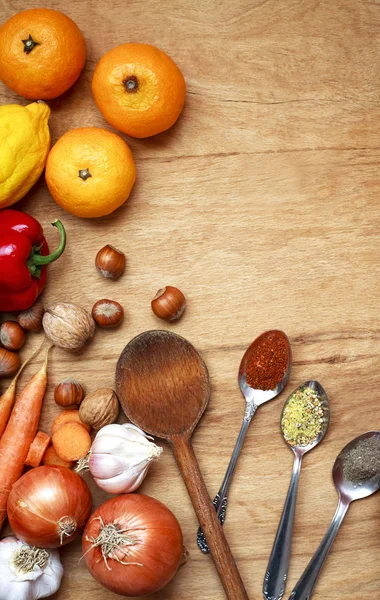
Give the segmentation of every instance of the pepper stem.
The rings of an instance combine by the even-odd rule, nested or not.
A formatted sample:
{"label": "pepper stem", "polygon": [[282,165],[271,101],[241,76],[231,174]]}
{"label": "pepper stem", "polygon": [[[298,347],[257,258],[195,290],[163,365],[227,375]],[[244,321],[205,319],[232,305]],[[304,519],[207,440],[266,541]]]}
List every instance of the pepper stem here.
{"label": "pepper stem", "polygon": [[59,230],[60,234],[60,242],[58,248],[53,252],[47,255],[43,255],[39,254],[40,247],[33,247],[30,255],[26,263],[31,275],[35,277],[39,277],[43,266],[49,264],[54,261],[58,259],[62,254],[65,248],[66,244],[66,233],[63,224],[57,219],[51,224]]}
{"label": "pepper stem", "polygon": [[43,256],[38,254],[34,255],[33,260],[34,265],[46,265],[56,260],[60,257],[64,250],[66,245],[66,233],[63,224],[57,219],[51,224],[59,230],[60,234],[60,242],[58,247],[55,251],[48,255]]}

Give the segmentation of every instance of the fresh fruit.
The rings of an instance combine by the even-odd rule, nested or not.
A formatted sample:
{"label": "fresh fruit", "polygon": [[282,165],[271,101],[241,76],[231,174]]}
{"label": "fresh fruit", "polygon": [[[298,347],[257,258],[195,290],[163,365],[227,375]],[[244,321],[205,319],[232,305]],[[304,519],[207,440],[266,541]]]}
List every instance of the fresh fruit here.
{"label": "fresh fruit", "polygon": [[50,146],[50,134],[48,124],[50,109],[44,102],[36,102],[24,107],[16,104],[0,106],[0,208],[4,208],[13,204],[23,197],[36,182],[43,171]]}
{"label": "fresh fruit", "polygon": [[66,239],[66,233],[62,223],[56,219],[52,224],[60,232],[60,241],[57,249],[50,254],[41,224],[33,217],[23,212],[12,209],[2,209],[0,213],[0,312],[23,311],[31,307],[42,292],[46,284],[47,278],[47,265],[59,258],[65,249]]}
{"label": "fresh fruit", "polygon": [[96,67],[92,82],[92,89],[97,106],[107,121],[117,129],[131,136],[138,138],[144,138],[163,132],[172,126],[177,120],[184,106],[186,91],[186,84],[182,73],[170,57],[160,50],[150,45],[134,43],[127,43],[114,48],[103,56]]}
{"label": "fresh fruit", "polygon": [[59,139],[49,154],[46,166],[46,181],[50,192],[57,204],[73,215],[80,217],[94,218],[103,216],[112,212],[127,200],[135,181],[136,173],[135,165],[132,154],[128,146],[119,136],[104,129],[92,127],[70,130]]}
{"label": "fresh fruit", "polygon": [[67,16],[59,11],[43,8],[36,8],[23,11],[15,15],[3,24],[0,30],[0,78],[6,86],[22,96],[31,99],[52,99],[62,94],[70,88],[78,78],[84,66],[86,55],[85,41],[77,25]]}

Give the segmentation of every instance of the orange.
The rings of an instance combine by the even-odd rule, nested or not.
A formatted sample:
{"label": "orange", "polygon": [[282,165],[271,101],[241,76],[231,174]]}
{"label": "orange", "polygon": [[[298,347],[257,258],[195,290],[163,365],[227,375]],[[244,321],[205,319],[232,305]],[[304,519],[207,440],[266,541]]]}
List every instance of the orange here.
{"label": "orange", "polygon": [[47,185],[52,196],[58,205],[75,216],[91,218],[104,216],[112,212],[126,201],[134,184],[136,175],[135,165],[131,151],[125,142],[116,134],[101,128],[90,127],[73,129],[64,134],[53,147],[48,156],[45,173]]}
{"label": "orange", "polygon": [[39,8],[22,11],[15,15],[2,25],[0,29],[0,78],[6,86],[25,98],[32,99],[51,99],[60,95],[70,88],[80,75],[85,62],[86,54],[85,41],[77,25],[66,15],[55,10]]}
{"label": "orange", "polygon": [[99,62],[95,70],[92,82],[92,89],[97,106],[107,121],[117,129],[133,137],[144,138],[163,132],[172,126],[178,118],[184,106],[186,91],[186,86],[184,78],[178,67],[168,55],[151,45],[134,43],[128,43],[116,47],[104,55]]}

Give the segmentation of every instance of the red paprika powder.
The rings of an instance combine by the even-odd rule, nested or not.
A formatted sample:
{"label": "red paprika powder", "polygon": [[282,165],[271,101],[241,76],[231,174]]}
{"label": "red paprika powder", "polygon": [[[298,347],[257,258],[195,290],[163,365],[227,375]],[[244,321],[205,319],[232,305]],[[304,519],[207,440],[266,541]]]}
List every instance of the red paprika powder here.
{"label": "red paprika powder", "polygon": [[254,389],[267,390],[273,390],[282,379],[287,369],[291,359],[291,353],[289,341],[285,333],[278,330],[270,330],[259,336],[250,346],[246,352],[245,359],[245,368],[247,384]]}

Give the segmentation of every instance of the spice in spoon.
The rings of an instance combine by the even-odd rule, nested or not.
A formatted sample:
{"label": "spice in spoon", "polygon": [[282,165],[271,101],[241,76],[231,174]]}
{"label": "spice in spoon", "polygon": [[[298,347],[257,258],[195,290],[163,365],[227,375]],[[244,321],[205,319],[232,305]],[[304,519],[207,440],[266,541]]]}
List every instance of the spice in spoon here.
{"label": "spice in spoon", "polygon": [[350,449],[345,452],[343,458],[343,475],[344,479],[359,485],[363,482],[371,479],[375,477],[380,477],[380,437],[374,435],[367,438],[362,438]]}
{"label": "spice in spoon", "polygon": [[288,340],[285,334],[281,331],[275,330],[271,330],[258,337],[251,345],[247,351],[246,356],[246,364],[245,368],[246,374],[246,382],[251,388],[261,390],[273,390],[282,380],[289,364],[290,358],[289,354],[290,348]]}
{"label": "spice in spoon", "polygon": [[325,417],[325,413],[323,399],[318,395],[317,391],[308,386],[301,386],[293,392],[285,404],[281,420],[281,426],[284,437],[288,444],[292,446],[307,446],[315,441],[322,431]]}

